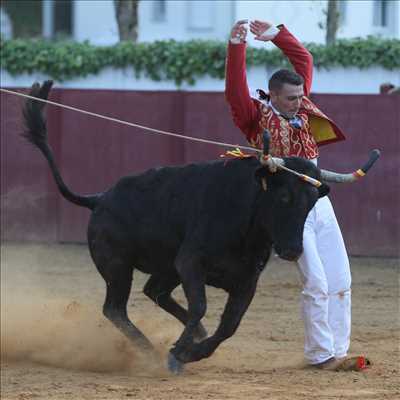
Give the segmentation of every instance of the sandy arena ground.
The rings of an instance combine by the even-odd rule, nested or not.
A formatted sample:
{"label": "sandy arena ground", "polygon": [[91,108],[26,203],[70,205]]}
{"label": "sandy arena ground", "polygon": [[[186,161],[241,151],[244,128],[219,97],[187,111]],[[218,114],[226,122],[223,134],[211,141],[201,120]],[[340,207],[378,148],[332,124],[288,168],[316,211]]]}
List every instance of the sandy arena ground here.
{"label": "sandy arena ground", "polygon": [[[363,372],[332,372],[311,370],[304,365],[302,353],[303,332],[299,309],[300,288],[295,264],[287,263],[275,258],[269,264],[261,279],[256,296],[235,336],[223,344],[210,359],[187,365],[182,376],[170,376],[164,365],[168,349],[181,332],[181,325],[145,297],[141,291],[147,276],[135,272],[134,289],[129,302],[129,312],[132,319],[152,340],[160,354],[160,360],[154,363],[129,345],[123,336],[102,317],[101,310],[104,294],[104,284],[91,261],[86,247],[78,245],[34,245],[4,244],[1,248],[1,399],[172,399],[176,400],[199,399],[283,400],[288,399],[400,399],[399,360],[399,297],[398,260],[367,259],[358,258],[352,259],[353,285],[353,328],[351,354],[368,354],[373,362],[372,368]],[[210,333],[215,328],[227,296],[220,290],[208,288],[208,310],[204,323]],[[180,301],[185,302],[180,288],[174,293]]]}

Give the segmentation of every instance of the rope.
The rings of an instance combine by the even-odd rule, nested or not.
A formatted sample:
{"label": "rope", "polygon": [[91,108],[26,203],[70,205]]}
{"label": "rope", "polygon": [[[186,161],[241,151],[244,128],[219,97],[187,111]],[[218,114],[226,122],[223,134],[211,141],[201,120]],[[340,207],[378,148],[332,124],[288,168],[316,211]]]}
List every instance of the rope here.
{"label": "rope", "polygon": [[[5,89],[0,87],[0,91],[8,94],[12,94],[23,97],[49,104],[74,111],[93,116],[125,125],[142,129],[154,133],[168,136],[177,137],[177,138],[199,142],[238,149],[250,150],[255,152],[262,153],[262,150],[252,147],[215,141],[204,139],[191,137],[157,129],[148,127],[114,118],[70,106],[39,98],[25,94]],[[277,167],[285,170],[296,175],[300,178],[318,187],[322,184],[318,181],[305,175],[301,174],[282,165],[278,164]]]}
{"label": "rope", "polygon": [[0,92],[1,91],[8,94],[12,94],[23,97],[31,99],[74,111],[84,114],[119,123],[125,125],[138,128],[157,134],[165,135],[175,137],[182,139],[211,144],[223,147],[239,148],[240,149],[249,150],[261,153],[262,151],[258,149],[252,147],[215,141],[204,139],[187,136],[171,132],[161,130],[144,126],[115,118],[110,117],[81,109],[47,100],[39,98],[25,94],[2,88],[0,88]]}

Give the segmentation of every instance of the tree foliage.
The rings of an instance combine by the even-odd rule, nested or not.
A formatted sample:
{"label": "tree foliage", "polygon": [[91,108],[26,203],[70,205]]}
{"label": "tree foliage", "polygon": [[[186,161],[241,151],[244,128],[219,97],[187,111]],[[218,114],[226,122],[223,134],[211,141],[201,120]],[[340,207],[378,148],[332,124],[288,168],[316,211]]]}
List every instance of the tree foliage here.
{"label": "tree foliage", "polygon": [[[61,81],[99,73],[104,67],[123,68],[133,68],[138,77],[144,75],[156,81],[171,79],[179,86],[184,82],[194,84],[196,78],[206,75],[223,80],[225,72],[226,42],[195,40],[184,42],[172,40],[143,43],[121,42],[112,46],[95,46],[87,42],[80,43],[68,41],[62,42],[52,42],[44,40],[0,40],[1,67],[13,75],[25,73],[42,73],[56,80]],[[313,44],[305,44],[314,57],[314,64],[317,68],[352,67],[363,69],[377,65],[389,70],[400,69],[400,40],[371,37],[364,39],[339,40],[329,46]],[[247,66],[288,67],[288,62],[279,49],[268,50],[249,47],[247,53]]]}

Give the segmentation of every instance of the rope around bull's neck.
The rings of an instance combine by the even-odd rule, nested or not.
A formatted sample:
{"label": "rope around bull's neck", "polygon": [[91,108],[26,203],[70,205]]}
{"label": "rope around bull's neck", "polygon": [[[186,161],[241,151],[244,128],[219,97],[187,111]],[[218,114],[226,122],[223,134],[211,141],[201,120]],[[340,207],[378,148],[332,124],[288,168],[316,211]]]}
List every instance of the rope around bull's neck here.
{"label": "rope around bull's neck", "polygon": [[58,103],[48,100],[41,99],[36,97],[6,89],[0,87],[0,91],[5,92],[3,93],[11,94],[31,99],[52,105],[67,109],[103,119],[119,123],[125,125],[142,129],[153,133],[158,134],[175,137],[186,140],[211,144],[223,147],[237,148],[245,150],[249,150],[261,153],[262,150],[247,146],[239,145],[198,138],[183,135],[158,129],[152,128],[137,124],[115,118],[84,110],[74,107]]}

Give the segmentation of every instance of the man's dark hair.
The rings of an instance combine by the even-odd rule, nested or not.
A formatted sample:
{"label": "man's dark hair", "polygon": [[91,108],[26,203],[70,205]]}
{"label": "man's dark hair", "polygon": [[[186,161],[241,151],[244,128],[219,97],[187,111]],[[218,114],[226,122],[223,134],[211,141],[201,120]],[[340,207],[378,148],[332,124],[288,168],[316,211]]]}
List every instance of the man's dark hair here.
{"label": "man's dark hair", "polygon": [[295,72],[285,69],[281,69],[274,73],[271,77],[268,84],[269,91],[279,91],[285,83],[298,86],[304,84],[304,80],[303,77]]}

